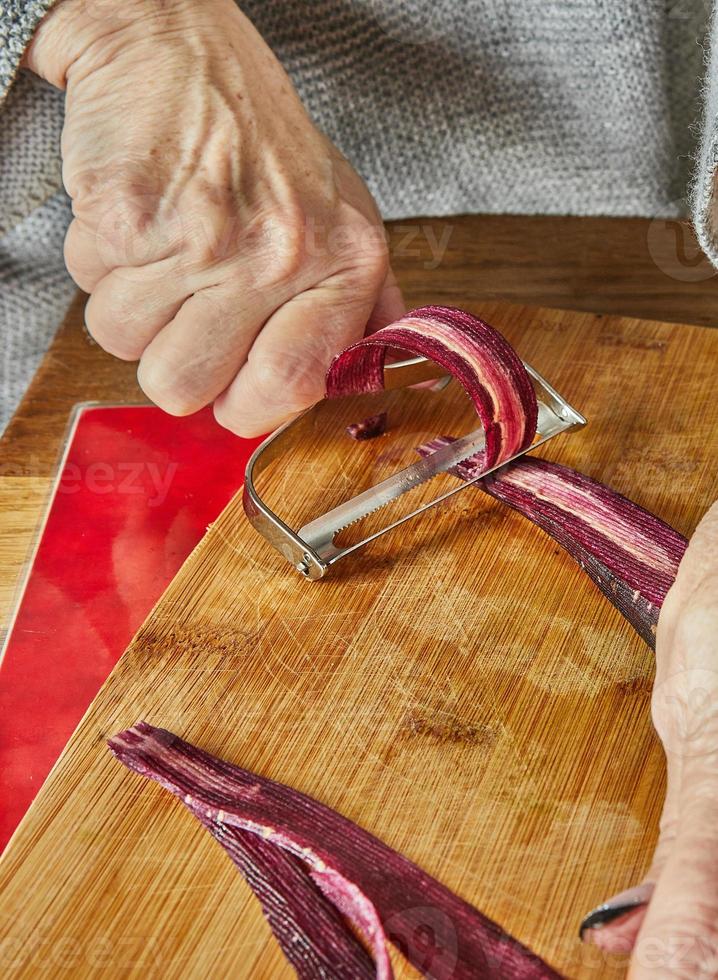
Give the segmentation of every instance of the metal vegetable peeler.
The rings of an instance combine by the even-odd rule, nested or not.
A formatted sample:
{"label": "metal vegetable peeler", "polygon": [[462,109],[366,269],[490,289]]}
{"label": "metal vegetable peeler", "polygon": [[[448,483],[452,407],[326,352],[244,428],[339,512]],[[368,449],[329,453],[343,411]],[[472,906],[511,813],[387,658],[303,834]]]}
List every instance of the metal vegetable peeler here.
{"label": "metal vegetable peeler", "polygon": [[[439,398],[447,387],[452,386],[464,397],[463,389],[440,367],[425,358],[416,357],[384,365],[384,392],[322,401],[273,433],[255,450],[246,467],[243,500],[244,510],[255,529],[305,577],[314,580],[321,579],[337,561],[486,476],[499,466],[491,467],[470,481],[463,481],[399,515],[394,514],[384,526],[369,531],[359,540],[344,545],[336,540],[342,531],[480,451],[484,448],[484,431],[480,428],[460,437],[450,445],[401,469],[348,499],[343,499],[324,513],[302,522],[285,513],[284,518],[268,505],[264,491],[261,496],[256,486],[264,473],[272,470],[271,463],[287,459],[293,449],[318,436],[337,439],[349,454],[362,451],[356,447],[371,447],[384,442],[382,438],[354,444],[346,435],[343,424],[377,413],[377,398],[387,394],[394,397],[394,406]],[[531,446],[498,465],[503,466],[559,434],[586,425],[586,419],[574,408],[532,367],[524,364],[534,384],[539,407],[537,433]],[[306,466],[292,479],[292,487],[302,495],[308,485]],[[323,507],[329,495],[322,493],[319,498]],[[280,503],[285,508],[287,484]],[[434,431],[425,438],[432,438],[441,433]],[[433,381],[432,386],[412,387]]]}

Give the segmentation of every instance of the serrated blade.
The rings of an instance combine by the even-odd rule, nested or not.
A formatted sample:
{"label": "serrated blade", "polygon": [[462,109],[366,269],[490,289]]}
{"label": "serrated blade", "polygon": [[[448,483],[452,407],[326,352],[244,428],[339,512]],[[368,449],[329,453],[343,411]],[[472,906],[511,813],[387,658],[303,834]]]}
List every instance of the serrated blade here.
{"label": "serrated blade", "polygon": [[[318,553],[328,557],[333,549],[333,538],[342,530],[380,509],[397,498],[475,455],[485,448],[485,434],[483,429],[478,429],[456,440],[442,449],[401,470],[301,527],[299,531],[300,537]],[[550,407],[540,403],[537,431],[538,441],[542,442],[553,434],[557,427],[565,428],[566,424]]]}
{"label": "serrated blade", "polygon": [[[480,427],[429,456],[416,462],[307,523],[298,530],[267,506],[257,490],[256,479],[271,463],[281,457],[294,440],[316,434],[315,428],[321,421],[321,407],[310,410],[270,435],[255,451],[247,464],[243,497],[245,513],[255,528],[305,577],[314,580],[321,579],[335,562],[486,477],[491,472],[539,446],[556,435],[585,425],[586,421],[538,372],[524,362],[535,388],[539,408],[537,431],[533,443],[509,459],[478,474],[470,481],[459,480],[449,489],[442,488],[433,500],[422,502],[397,517],[393,508],[385,526],[359,533],[363,540],[347,544],[334,542],[336,535],[345,528],[389,504],[406,493],[480,452],[485,447],[485,434]],[[428,380],[438,381],[436,367],[419,359],[385,367],[386,388],[412,386]]]}
{"label": "serrated blade", "polygon": [[457,440],[443,449],[397,472],[393,475],[308,523],[300,529],[299,534],[311,546],[320,551],[326,548],[338,532],[374,512],[402,495],[481,451],[485,445],[485,434],[482,428]]}

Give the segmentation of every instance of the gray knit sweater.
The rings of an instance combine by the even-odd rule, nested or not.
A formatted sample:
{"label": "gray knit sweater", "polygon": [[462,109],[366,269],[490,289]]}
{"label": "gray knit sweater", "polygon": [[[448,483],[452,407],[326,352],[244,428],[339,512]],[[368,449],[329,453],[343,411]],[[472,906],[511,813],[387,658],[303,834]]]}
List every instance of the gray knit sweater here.
{"label": "gray knit sweater", "polygon": [[[710,44],[707,70],[703,66],[710,0],[239,0],[242,7],[283,62],[317,124],[337,143],[368,183],[386,217],[482,212],[672,216],[685,212],[691,180],[693,214],[700,241],[712,260],[718,261],[714,187],[718,142],[718,44]],[[0,431],[32,372],[74,291],[62,264],[62,240],[71,212],[61,186],[59,149],[64,97],[17,65],[50,0],[0,0],[0,149]],[[704,70],[707,77],[701,106]]]}

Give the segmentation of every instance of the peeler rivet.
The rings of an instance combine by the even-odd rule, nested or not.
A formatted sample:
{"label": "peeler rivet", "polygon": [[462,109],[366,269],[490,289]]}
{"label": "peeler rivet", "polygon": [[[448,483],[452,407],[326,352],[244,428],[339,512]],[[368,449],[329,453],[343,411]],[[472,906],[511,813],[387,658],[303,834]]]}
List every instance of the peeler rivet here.
{"label": "peeler rivet", "polygon": [[303,575],[308,576],[311,559],[310,555],[305,553],[304,560],[300,562],[295,566],[298,571]]}

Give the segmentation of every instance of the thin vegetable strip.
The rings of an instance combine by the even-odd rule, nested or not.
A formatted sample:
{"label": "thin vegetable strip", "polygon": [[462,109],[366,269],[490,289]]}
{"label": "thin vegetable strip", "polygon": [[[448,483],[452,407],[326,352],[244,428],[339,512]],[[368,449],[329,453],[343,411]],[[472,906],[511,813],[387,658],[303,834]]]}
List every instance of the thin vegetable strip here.
{"label": "thin vegetable strip", "polygon": [[485,322],[463,311],[437,306],[429,306],[413,311],[394,323],[352,345],[336,356],[329,369],[326,381],[327,397],[335,397],[381,390],[384,385],[383,369],[388,348],[397,348],[426,357],[449,371],[463,386],[474,403],[486,435],[486,466],[490,467],[507,459],[532,443],[537,423],[537,401],[531,380],[521,360],[505,338]]}
{"label": "thin vegetable strip", "polygon": [[[650,646],[654,647],[659,612],[687,545],[685,538],[657,517],[614,490],[570,468],[533,456],[526,456],[503,467],[475,485],[482,490],[526,516],[561,544]],[[457,465],[451,472],[464,479],[473,479],[485,469],[483,460],[470,459]],[[453,441],[451,437],[441,437],[419,448],[419,453],[425,457]]]}
{"label": "thin vegetable strip", "polygon": [[355,824],[305,794],[215,758],[170,733],[142,722],[113,738],[108,743],[115,756],[129,768],[156,781],[179,798],[207,826],[250,832],[300,859],[325,895],[359,928],[373,951],[377,980],[389,980],[392,975],[386,944],[387,935],[419,971],[438,980],[533,980],[560,976],[535,955],[502,931],[500,927],[397,852]]}
{"label": "thin vegetable strip", "polygon": [[260,902],[264,914],[283,951],[301,980],[314,980],[325,977],[334,980],[371,980],[377,975],[371,957],[350,930],[332,902],[326,898],[298,859],[255,834],[208,818],[204,812],[195,808],[191,810],[221,845],[239,869]]}

